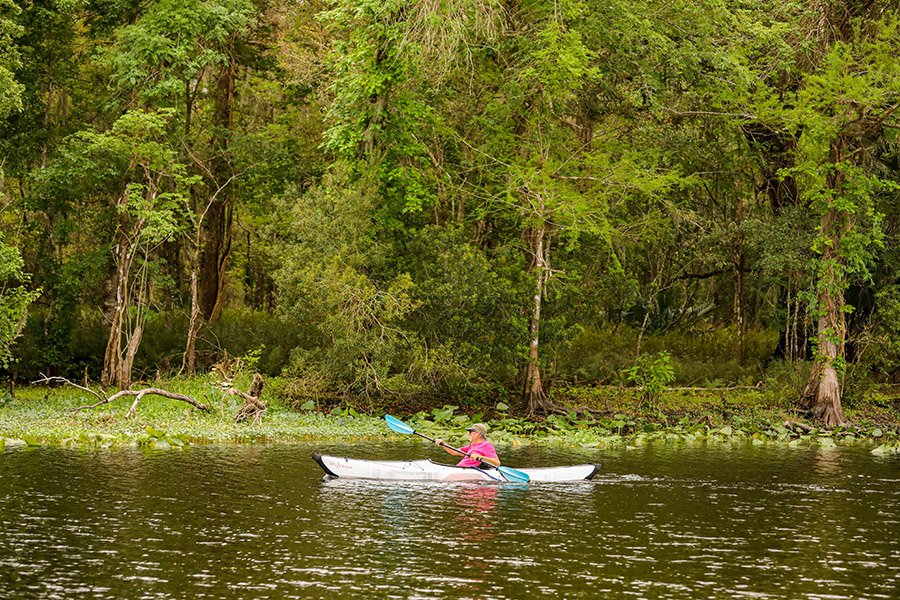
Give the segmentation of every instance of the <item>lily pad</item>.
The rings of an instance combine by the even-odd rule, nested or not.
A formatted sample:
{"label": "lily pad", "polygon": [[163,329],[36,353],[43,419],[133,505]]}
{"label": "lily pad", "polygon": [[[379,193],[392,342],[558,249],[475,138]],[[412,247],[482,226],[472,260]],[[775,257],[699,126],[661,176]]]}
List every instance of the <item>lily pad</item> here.
{"label": "lily pad", "polygon": [[152,448],[160,450],[168,450],[172,448],[171,444],[167,441],[163,439],[156,439],[151,445]]}
{"label": "lily pad", "polygon": [[817,443],[820,449],[828,450],[836,448],[837,446],[833,438],[827,437],[820,437],[817,439]]}

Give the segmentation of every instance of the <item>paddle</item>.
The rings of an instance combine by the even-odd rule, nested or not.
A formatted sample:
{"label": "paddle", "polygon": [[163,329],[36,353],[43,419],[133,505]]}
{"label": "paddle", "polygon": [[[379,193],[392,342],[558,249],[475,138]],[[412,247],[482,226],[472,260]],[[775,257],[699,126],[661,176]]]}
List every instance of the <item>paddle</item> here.
{"label": "paddle", "polygon": [[[477,459],[484,465],[497,469],[501,475],[509,481],[518,482],[528,482],[530,478],[528,474],[510,467],[502,466],[495,467],[486,461]],[[408,435],[413,434],[433,442],[436,440],[416,431],[410,426],[403,422],[389,415],[385,415],[384,418],[389,427],[396,432]],[[471,458],[471,454],[454,447],[444,444],[447,447],[467,457]]]}

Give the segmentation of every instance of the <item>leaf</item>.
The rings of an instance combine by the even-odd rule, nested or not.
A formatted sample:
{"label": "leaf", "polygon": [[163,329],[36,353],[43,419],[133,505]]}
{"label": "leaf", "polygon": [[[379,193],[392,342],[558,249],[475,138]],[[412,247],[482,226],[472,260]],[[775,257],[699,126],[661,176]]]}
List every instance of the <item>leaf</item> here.
{"label": "leaf", "polygon": [[316,405],[315,401],[311,400],[309,400],[303,404],[298,408],[301,410],[308,411],[312,411],[316,409]]}
{"label": "leaf", "polygon": [[871,454],[876,455],[886,455],[895,452],[888,444],[881,444],[870,452]]}
{"label": "leaf", "polygon": [[453,415],[458,406],[449,405],[445,405],[444,407],[439,409],[437,408],[432,410],[432,414],[436,422],[443,422],[449,420]]}

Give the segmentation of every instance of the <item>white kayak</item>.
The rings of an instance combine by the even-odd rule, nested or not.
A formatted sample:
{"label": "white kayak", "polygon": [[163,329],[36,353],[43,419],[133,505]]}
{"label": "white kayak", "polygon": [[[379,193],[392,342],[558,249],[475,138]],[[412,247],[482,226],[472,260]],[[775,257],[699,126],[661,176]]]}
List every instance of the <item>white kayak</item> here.
{"label": "white kayak", "polygon": [[[413,480],[430,481],[468,481],[503,482],[508,480],[497,470],[458,466],[439,463],[429,460],[391,461],[367,460],[328,456],[313,453],[312,457],[330,477],[362,479],[407,481]],[[517,469],[517,471],[527,474],[530,482],[569,482],[591,480],[598,471],[601,465],[591,464],[569,466]]]}

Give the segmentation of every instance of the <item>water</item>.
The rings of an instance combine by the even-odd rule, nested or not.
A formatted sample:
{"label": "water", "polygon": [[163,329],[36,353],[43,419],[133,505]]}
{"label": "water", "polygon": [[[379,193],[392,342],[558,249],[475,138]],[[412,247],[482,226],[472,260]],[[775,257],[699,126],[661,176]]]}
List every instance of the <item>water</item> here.
{"label": "water", "polygon": [[873,457],[861,448],[831,451],[761,448],[649,448],[608,453],[529,449],[504,452],[504,458],[513,467],[605,461],[605,468],[593,483],[515,485],[323,481],[319,467],[309,458],[312,451],[359,457],[440,457],[428,444],[245,447],[195,447],[180,451],[20,449],[0,452],[0,598],[598,598],[899,598],[900,590],[900,459]]}

